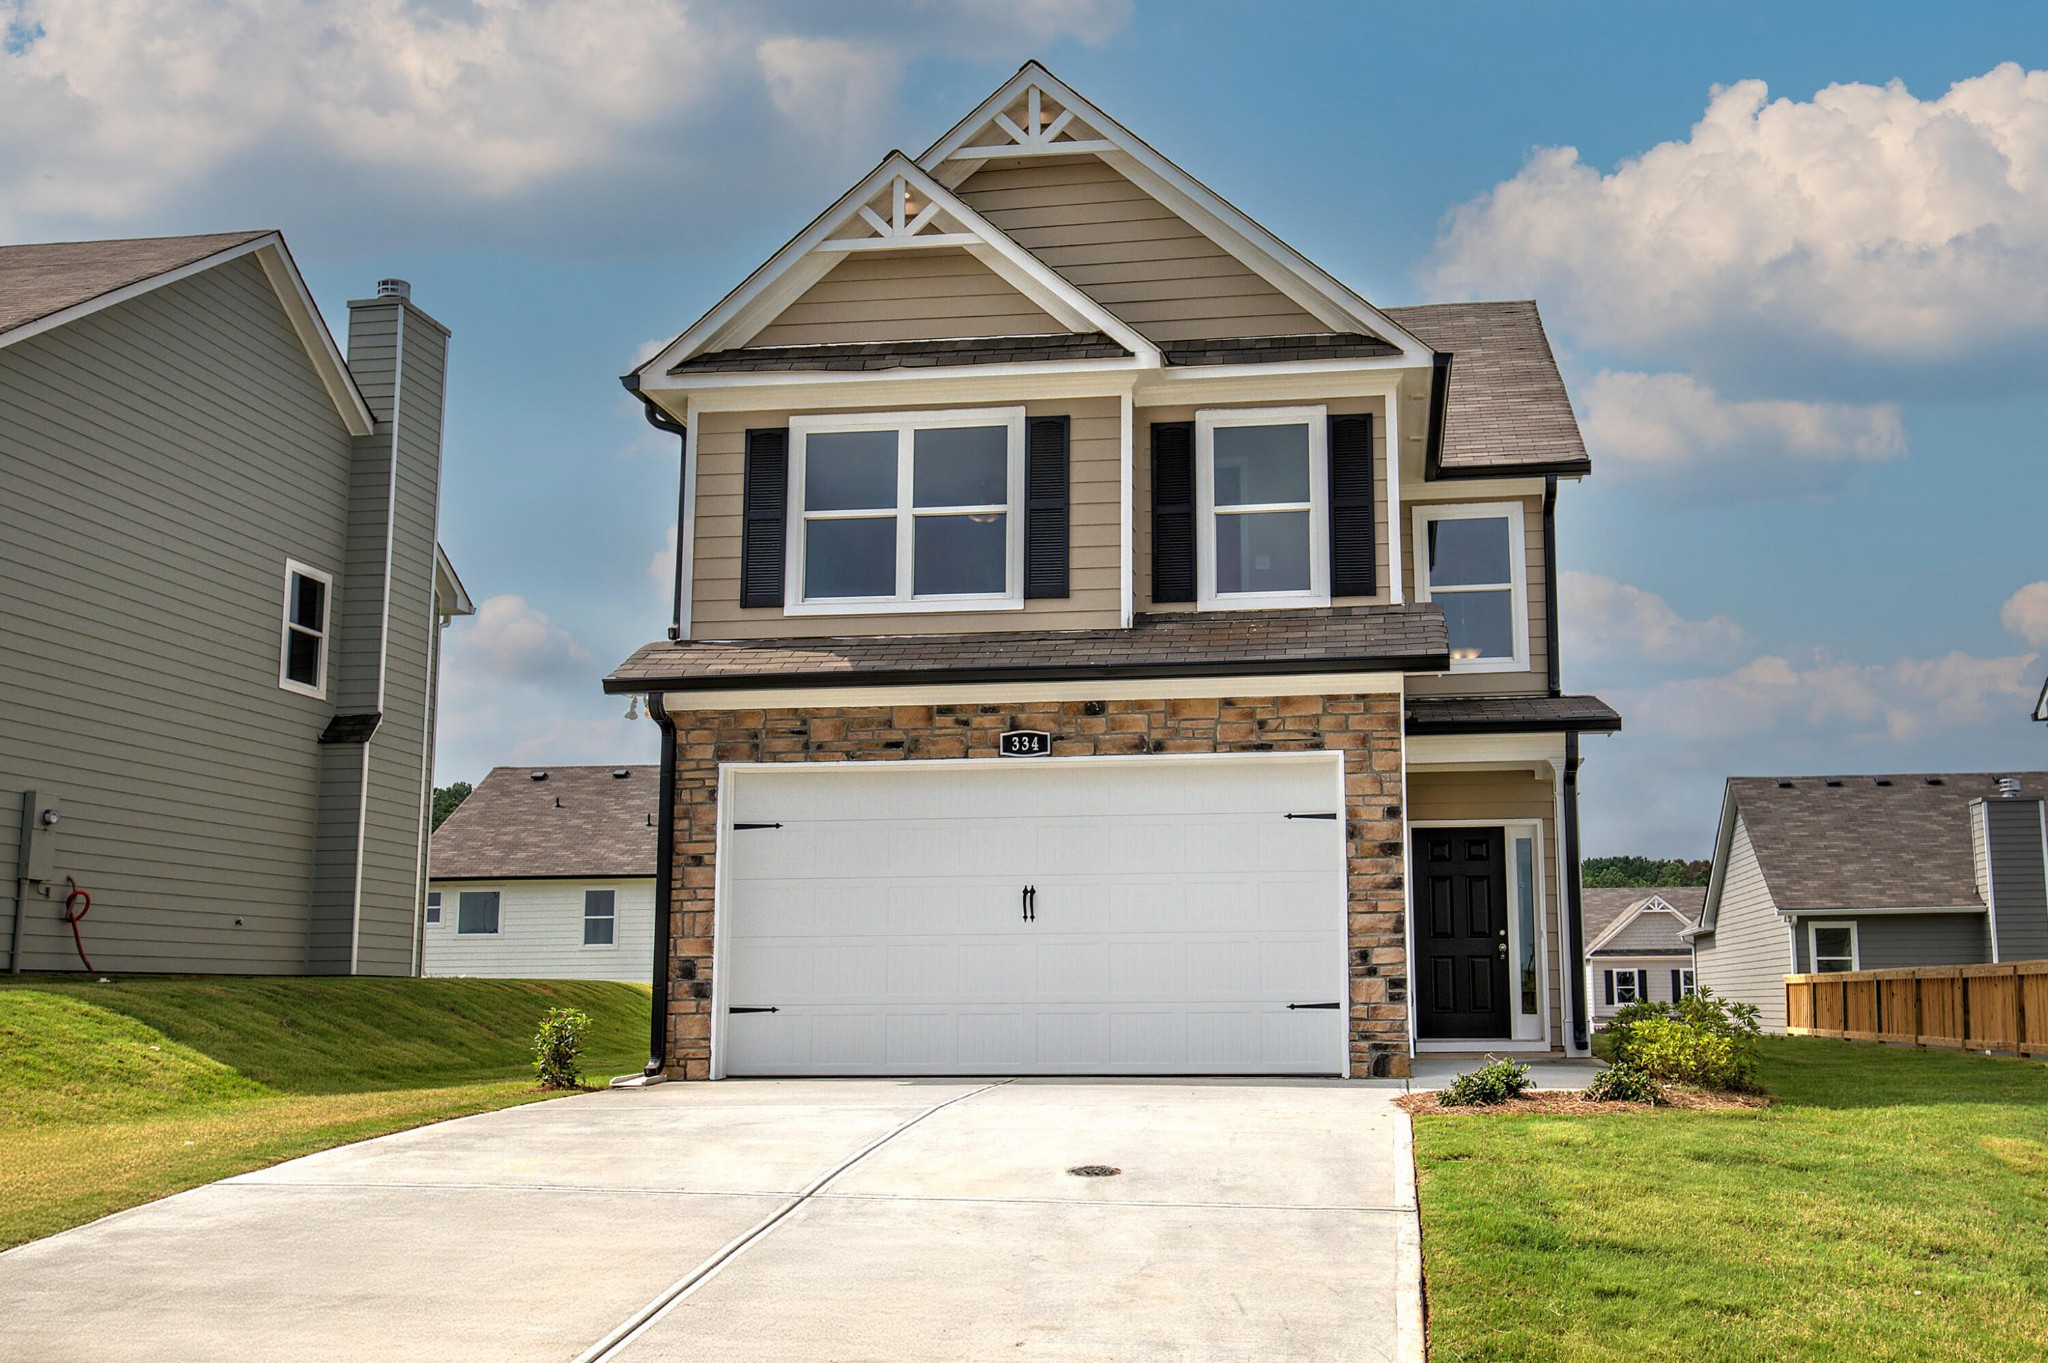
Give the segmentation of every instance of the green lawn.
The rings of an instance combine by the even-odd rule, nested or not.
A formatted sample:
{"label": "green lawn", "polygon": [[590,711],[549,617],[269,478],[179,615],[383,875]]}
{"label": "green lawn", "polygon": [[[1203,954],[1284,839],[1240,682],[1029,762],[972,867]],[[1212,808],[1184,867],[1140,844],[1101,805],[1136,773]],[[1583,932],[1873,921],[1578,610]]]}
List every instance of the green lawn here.
{"label": "green lawn", "polygon": [[369,1136],[542,1098],[532,1079],[530,1040],[540,1016],[551,1005],[579,1006],[593,1018],[585,1073],[594,1082],[642,1068],[647,1052],[649,994],[645,986],[596,982],[239,978],[141,978],[100,985],[77,976],[0,977],[0,1248],[222,1177]]}
{"label": "green lawn", "polygon": [[1765,1041],[1763,1081],[1778,1101],[1766,1111],[1640,1112],[1588,1117],[1427,1115],[1415,1122],[1433,1363],[1473,1360],[2015,1360],[2048,1358],[2048,1064],[1809,1039]]}

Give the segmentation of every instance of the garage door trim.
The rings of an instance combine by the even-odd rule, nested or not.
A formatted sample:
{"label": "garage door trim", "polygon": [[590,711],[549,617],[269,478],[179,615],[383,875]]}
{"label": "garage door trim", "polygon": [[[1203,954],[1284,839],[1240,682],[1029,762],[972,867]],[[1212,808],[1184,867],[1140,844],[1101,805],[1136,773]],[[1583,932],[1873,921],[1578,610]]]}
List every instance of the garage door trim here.
{"label": "garage door trim", "polygon": [[[726,762],[719,764],[717,793],[718,817],[714,849],[710,1046],[712,1079],[726,1078],[728,1001],[724,996],[730,915],[722,910],[730,901],[727,848],[729,837],[761,835],[754,830],[734,830],[734,785],[751,773],[778,774],[843,772],[856,767],[864,774],[906,773],[934,769],[997,772],[1028,769],[1181,764],[1323,764],[1329,768],[1330,808],[1338,812],[1337,826],[1348,850],[1345,753],[1323,750],[1300,752],[1231,752],[1076,756],[1031,758],[950,758],[849,762]],[[1348,963],[1349,923],[1349,874],[1347,869],[1333,907],[1338,941]],[[1340,1076],[1350,1078],[1349,963],[1340,971],[1346,987],[1340,1006],[1346,1017]]]}

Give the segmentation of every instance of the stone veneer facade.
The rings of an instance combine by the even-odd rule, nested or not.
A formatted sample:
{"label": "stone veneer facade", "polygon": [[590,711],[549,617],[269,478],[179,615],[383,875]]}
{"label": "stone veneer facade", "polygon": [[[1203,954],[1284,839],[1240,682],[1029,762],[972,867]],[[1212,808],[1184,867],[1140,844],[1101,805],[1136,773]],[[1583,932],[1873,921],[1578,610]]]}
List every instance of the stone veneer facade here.
{"label": "stone veneer facade", "polygon": [[1353,1076],[1407,1075],[1409,1063],[1402,789],[1402,710],[1399,694],[1028,702],[923,706],[804,707],[756,710],[670,710],[676,729],[676,798],[666,1074],[675,1079],[709,1078],[718,771],[724,762],[827,762],[920,759],[995,759],[998,734],[1011,728],[1048,730],[1054,734],[1053,756],[1335,750],[1345,753],[1349,874],[1350,1051]]}

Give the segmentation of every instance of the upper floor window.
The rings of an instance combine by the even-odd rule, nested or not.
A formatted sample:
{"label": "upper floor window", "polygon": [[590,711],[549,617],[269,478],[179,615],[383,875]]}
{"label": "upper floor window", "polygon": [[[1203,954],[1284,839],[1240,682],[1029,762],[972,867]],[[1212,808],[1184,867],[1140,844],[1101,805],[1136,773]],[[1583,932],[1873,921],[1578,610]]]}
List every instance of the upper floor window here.
{"label": "upper floor window", "polygon": [[1323,407],[1213,410],[1196,413],[1197,604],[1202,607],[1315,606],[1329,602],[1326,417]]}
{"label": "upper floor window", "polygon": [[1521,506],[1516,503],[1418,507],[1415,512],[1417,600],[1441,603],[1447,620],[1452,670],[1485,672],[1526,670],[1529,665],[1529,633],[1526,591],[1526,560]]}
{"label": "upper floor window", "polygon": [[332,580],[331,575],[287,559],[282,624],[279,686],[318,698],[325,697],[329,609]]}
{"label": "upper floor window", "polygon": [[1021,608],[1023,600],[1023,408],[832,417],[798,417],[791,420],[789,563],[785,607],[790,613],[813,613]]}

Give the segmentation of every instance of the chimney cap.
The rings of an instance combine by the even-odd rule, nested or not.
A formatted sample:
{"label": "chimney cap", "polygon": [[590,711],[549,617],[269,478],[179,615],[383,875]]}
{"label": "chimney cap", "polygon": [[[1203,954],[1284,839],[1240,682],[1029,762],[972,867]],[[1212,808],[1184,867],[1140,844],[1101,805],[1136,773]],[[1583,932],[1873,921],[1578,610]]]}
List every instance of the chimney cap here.
{"label": "chimney cap", "polygon": [[376,292],[377,297],[389,297],[410,300],[411,288],[409,281],[399,278],[387,278],[377,281]]}
{"label": "chimney cap", "polygon": [[2012,799],[2019,796],[2021,788],[2021,782],[2019,778],[2010,776],[2002,776],[1997,778],[1997,787],[2001,799]]}

